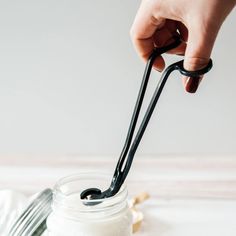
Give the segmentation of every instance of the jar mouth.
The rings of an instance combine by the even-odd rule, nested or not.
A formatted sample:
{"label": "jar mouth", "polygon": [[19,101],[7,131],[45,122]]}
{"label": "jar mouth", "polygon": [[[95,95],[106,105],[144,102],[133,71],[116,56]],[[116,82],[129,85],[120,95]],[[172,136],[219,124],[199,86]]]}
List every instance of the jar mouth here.
{"label": "jar mouth", "polygon": [[111,175],[106,173],[84,172],[85,173],[76,174],[65,177],[59,180],[56,184],[53,191],[53,204],[52,206],[54,209],[66,211],[75,212],[82,214],[94,213],[103,212],[109,212],[111,213],[120,210],[120,208],[125,207],[126,202],[128,195],[128,193],[126,185],[123,185],[118,193],[114,196],[108,198],[100,199],[81,199],[80,196],[81,192],[89,188],[98,188],[102,190],[106,190],[109,187],[111,179]]}

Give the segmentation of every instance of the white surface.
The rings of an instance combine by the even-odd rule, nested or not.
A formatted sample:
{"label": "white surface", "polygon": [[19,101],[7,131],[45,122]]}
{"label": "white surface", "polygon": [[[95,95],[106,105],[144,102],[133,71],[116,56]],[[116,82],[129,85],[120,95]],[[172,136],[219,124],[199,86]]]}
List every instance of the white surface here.
{"label": "white surface", "polygon": [[[228,201],[194,200],[173,200],[169,201],[157,200],[150,200],[141,207],[144,214],[145,218],[140,231],[134,235],[141,236],[190,236],[223,236],[221,235],[234,236],[236,233],[236,201]],[[0,232],[2,236],[7,236],[6,231],[6,227],[11,223],[13,218],[18,215],[26,201],[26,198],[22,195],[18,193],[13,193],[0,191],[0,206],[11,206],[5,211],[0,211],[1,215],[0,222]],[[13,196],[14,200],[11,198],[8,196]],[[59,234],[65,236],[68,234]]]}
{"label": "white surface", "polygon": [[[236,236],[236,158],[233,156],[213,157],[167,156],[157,157],[137,156],[127,181],[130,197],[146,190],[151,195],[151,199],[141,206],[144,213],[145,219],[141,232],[136,236],[196,236]],[[42,190],[48,187],[52,187],[59,178],[76,173],[84,172],[92,169],[98,172],[108,172],[112,173],[115,166],[116,158],[101,158],[69,156],[38,156],[33,157],[21,156],[16,157],[6,156],[0,159],[0,188],[11,188],[27,194],[31,194]]]}
{"label": "white surface", "polygon": [[[140,156],[136,156],[127,180],[129,191],[132,195],[137,194],[143,191],[147,191],[155,198],[191,198],[236,199],[236,158],[233,156],[213,157],[203,156],[205,157],[191,156],[162,156],[156,157]],[[97,157],[89,156],[85,157],[73,156],[5,156],[0,158],[0,188],[13,188],[25,193],[32,194],[48,187],[53,187],[57,180],[61,178],[72,174],[91,171],[104,173],[107,172],[112,175],[118,158],[106,157]]]}
{"label": "white surface", "polygon": [[[1,110],[0,121],[0,153],[10,153],[14,154],[25,153],[72,153],[101,155],[105,154],[117,156],[122,147],[144,68],[143,64],[136,54],[130,41],[129,30],[140,1],[80,0],[44,0],[38,1],[23,0],[19,1],[0,1],[0,106]],[[236,117],[235,102],[236,98],[235,61],[236,10],[225,23],[213,53],[214,69],[209,74],[196,95],[188,95],[183,92],[182,84],[177,74],[173,75],[167,85],[139,150],[142,154],[169,153],[236,153],[236,127],[235,123]],[[155,73],[151,87],[154,88],[159,75]]]}
{"label": "white surface", "polygon": [[236,201],[212,201],[200,200],[196,201],[192,200],[175,200],[173,201],[154,201],[150,202],[145,205],[145,214],[146,218],[141,233],[137,235],[144,236],[190,236],[221,236],[223,235],[232,236],[236,235]]}

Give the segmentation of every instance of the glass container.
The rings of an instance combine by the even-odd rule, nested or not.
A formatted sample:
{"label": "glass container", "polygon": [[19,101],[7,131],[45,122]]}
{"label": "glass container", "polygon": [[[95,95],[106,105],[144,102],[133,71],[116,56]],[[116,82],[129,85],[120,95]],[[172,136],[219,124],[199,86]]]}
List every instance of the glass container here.
{"label": "glass container", "polygon": [[85,174],[81,174],[71,176],[61,179],[55,186],[53,193],[52,211],[47,220],[47,228],[46,235],[49,236],[121,236],[132,236],[132,215],[128,205],[128,201],[127,200],[128,194],[126,186],[123,186],[118,194],[113,197],[100,200],[81,200],[80,195],[82,191],[88,188],[95,187],[101,189],[107,189],[110,179],[110,175],[89,173]]}

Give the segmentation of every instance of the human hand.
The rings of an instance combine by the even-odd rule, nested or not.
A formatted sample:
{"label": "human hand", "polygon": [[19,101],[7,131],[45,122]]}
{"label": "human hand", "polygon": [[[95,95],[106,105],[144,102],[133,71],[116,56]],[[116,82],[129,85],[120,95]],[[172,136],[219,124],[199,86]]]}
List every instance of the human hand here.
{"label": "human hand", "polygon": [[[236,0],[154,0],[143,0],[142,2],[131,29],[131,37],[134,45],[139,55],[146,61],[148,58],[154,47],[160,47],[168,44],[173,40],[173,36],[178,35],[180,36],[183,42],[179,47],[168,52],[171,54],[185,55],[184,64],[185,69],[191,71],[200,69],[207,65],[214,45],[215,40],[222,24],[227,16],[235,6]],[[183,83],[186,90],[191,93],[195,93],[202,78],[189,78],[183,77]],[[156,60],[153,67],[160,71],[164,69],[165,65],[164,59],[160,56]]]}

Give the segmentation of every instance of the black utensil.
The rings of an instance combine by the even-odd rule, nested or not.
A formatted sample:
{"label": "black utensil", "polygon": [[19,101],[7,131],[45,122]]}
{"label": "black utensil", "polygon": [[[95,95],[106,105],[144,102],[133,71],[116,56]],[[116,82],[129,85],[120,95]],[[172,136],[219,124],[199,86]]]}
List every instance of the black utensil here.
{"label": "black utensil", "polygon": [[[128,174],[132,164],[136,151],[145,131],[152,114],[155,108],[157,102],[168,78],[173,71],[178,70],[182,75],[194,78],[197,78],[211,70],[213,64],[211,58],[207,66],[202,69],[195,71],[188,71],[184,69],[183,64],[183,60],[172,64],[165,69],[162,75],[155,91],[139,128],[136,135],[133,140],[133,136],[143,101],[151,72],[153,64],[156,58],[162,54],[168,51],[177,47],[181,44],[181,40],[178,37],[174,38],[174,42],[164,47],[154,49],[149,58],[146,65],[141,86],[135,106],[131,121],[125,143],[123,148],[114,173],[110,186],[107,190],[103,191],[97,188],[92,188],[85,190],[81,193],[81,199],[93,200],[102,199],[106,198],[111,197],[118,193],[126,178]],[[88,201],[87,205],[95,205],[101,203],[100,201],[95,201],[94,203]]]}

